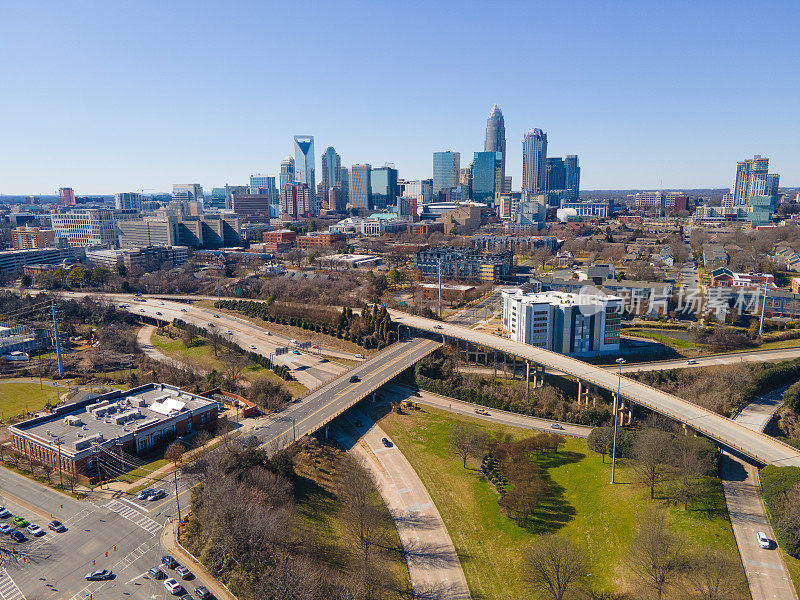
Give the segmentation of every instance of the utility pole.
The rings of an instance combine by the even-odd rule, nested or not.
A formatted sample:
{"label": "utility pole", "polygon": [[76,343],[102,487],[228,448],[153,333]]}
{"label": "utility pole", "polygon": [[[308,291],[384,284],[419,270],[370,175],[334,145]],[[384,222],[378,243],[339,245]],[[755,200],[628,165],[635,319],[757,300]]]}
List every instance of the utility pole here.
{"label": "utility pole", "polygon": [[59,378],[64,378],[64,372],[61,352],[60,337],[59,333],[55,307],[55,303],[54,299],[51,299],[51,307],[54,331],[54,340],[56,352]]}
{"label": "utility pole", "polygon": [[759,331],[759,337],[761,337],[763,330],[764,320],[766,308],[767,292],[767,280],[765,276],[764,290],[764,294],[761,313]]}
{"label": "utility pole", "polygon": [[438,315],[441,320],[442,313],[442,276],[441,271],[442,263],[441,259],[438,259]]}
{"label": "utility pole", "polygon": [[615,464],[617,440],[618,414],[618,409],[620,397],[621,383],[621,367],[626,361],[621,357],[616,360],[618,367],[618,390],[614,400],[614,409],[613,413],[614,425],[612,455],[612,472],[611,483],[615,484]]}
{"label": "utility pole", "polygon": [[177,468],[173,472],[174,474],[175,494],[179,523],[181,520],[181,516],[179,500],[178,484],[177,473]]}

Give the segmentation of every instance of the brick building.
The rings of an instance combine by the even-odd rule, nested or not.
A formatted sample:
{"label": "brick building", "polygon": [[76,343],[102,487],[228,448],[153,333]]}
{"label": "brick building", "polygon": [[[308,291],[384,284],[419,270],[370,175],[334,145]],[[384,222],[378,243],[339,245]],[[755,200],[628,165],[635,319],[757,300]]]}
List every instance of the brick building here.
{"label": "brick building", "polygon": [[46,229],[41,229],[37,227],[26,227],[18,227],[11,232],[12,242],[12,246],[14,250],[37,249],[52,247],[55,239],[55,234],[54,230]]}

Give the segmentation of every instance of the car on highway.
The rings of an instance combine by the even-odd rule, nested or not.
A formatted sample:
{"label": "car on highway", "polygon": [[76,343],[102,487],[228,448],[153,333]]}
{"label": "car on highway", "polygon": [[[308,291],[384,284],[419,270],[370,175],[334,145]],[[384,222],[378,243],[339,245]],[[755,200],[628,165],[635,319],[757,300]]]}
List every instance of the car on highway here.
{"label": "car on highway", "polygon": [[181,565],[175,568],[175,572],[180,576],[182,580],[192,579],[194,576],[187,567]]}
{"label": "car on highway", "polygon": [[289,342],[292,345],[298,345],[299,343],[297,339],[290,339]]}
{"label": "car on highway", "polygon": [[490,413],[484,409],[482,409],[478,408],[480,409],[475,409],[475,413],[478,414],[486,416],[490,416]]}
{"label": "car on highway", "polygon": [[26,536],[20,531],[18,530],[14,530],[8,535],[17,542],[21,543],[26,541],[27,540]]}
{"label": "car on highway", "polygon": [[442,329],[442,326],[437,324],[438,325],[434,325],[433,329]]}
{"label": "car on highway", "polygon": [[355,383],[360,381],[360,379],[357,375],[353,375],[349,378],[349,382],[351,383]]}
{"label": "car on highway", "polygon": [[18,527],[25,527],[29,525],[29,522],[24,518],[20,516],[17,516],[12,519],[13,524]]}
{"label": "car on highway", "polygon": [[234,333],[229,329],[227,329],[225,333],[228,335],[232,335]]}
{"label": "car on highway", "polygon": [[300,355],[302,353],[299,350],[295,349],[293,351],[292,349],[292,353],[296,355]]}
{"label": "car on highway", "polygon": [[173,569],[179,565],[175,559],[172,556],[168,555],[164,555],[166,556],[162,556],[161,561],[162,564],[169,568],[173,568]]}
{"label": "car on highway", "polygon": [[693,359],[689,359],[688,361],[687,359],[685,364],[689,365],[693,365],[698,364],[698,361]]}
{"label": "car on highway", "polygon": [[155,501],[163,498],[167,496],[167,495],[166,491],[162,490],[154,490],[147,498],[148,501]]}
{"label": "car on highway", "polygon": [[187,309],[185,308],[181,308],[180,311],[183,312],[187,312]]}
{"label": "car on highway", "polygon": [[168,578],[163,583],[164,587],[173,595],[177,595],[183,592],[183,588],[181,584],[176,580],[172,578]]}
{"label": "car on highway", "polygon": [[85,579],[88,581],[99,581],[108,580],[113,577],[113,571],[106,569],[96,570],[85,575]]}
{"label": "car on highway", "polygon": [[45,534],[45,531],[39,526],[35,524],[31,524],[27,527],[27,531],[32,535],[37,537]]}
{"label": "car on highway", "polygon": [[62,532],[66,531],[66,527],[58,520],[51,520],[48,525],[48,529],[49,529],[55,532]]}
{"label": "car on highway", "polygon": [[148,570],[148,574],[152,577],[157,580],[165,579],[166,575],[157,565]]}
{"label": "car on highway", "polygon": [[9,534],[13,529],[11,526],[6,523],[0,523],[0,533],[5,534]]}
{"label": "car on highway", "polygon": [[359,354],[355,354],[355,358],[362,359],[366,358],[365,357],[363,354],[357,353]]}
{"label": "car on highway", "polygon": [[771,542],[764,532],[757,532],[757,538],[759,546],[763,549],[769,549],[771,546]]}
{"label": "car on highway", "polygon": [[139,309],[140,314],[141,313],[143,313],[146,311],[143,309]]}
{"label": "car on highway", "polygon": [[559,430],[564,430],[564,427],[558,423],[552,423],[550,426],[551,428]]}
{"label": "car on highway", "polygon": [[137,495],[137,499],[141,500],[145,500],[151,493],[155,491],[155,490],[151,488],[147,488],[140,491]]}
{"label": "car on highway", "polygon": [[258,348],[255,345],[251,344],[250,343],[249,347],[251,350],[255,350]]}
{"label": "car on highway", "polygon": [[213,317],[219,319],[220,317],[220,315],[218,314],[213,314]]}
{"label": "car on highway", "polygon": [[263,332],[267,335],[270,336],[272,335],[270,331],[266,331],[266,330]]}
{"label": "car on highway", "polygon": [[156,314],[158,316],[163,316],[163,313],[159,311],[157,311]]}
{"label": "car on highway", "polygon": [[210,591],[204,586],[200,586],[195,589],[195,594],[199,599],[204,600],[212,598]]}
{"label": "car on highway", "polygon": [[386,447],[389,448],[393,446],[392,442],[385,437],[384,436],[381,440],[382,444]]}
{"label": "car on highway", "polygon": [[0,506],[0,518],[7,518],[13,515],[12,514],[12,513],[5,508],[4,506]]}

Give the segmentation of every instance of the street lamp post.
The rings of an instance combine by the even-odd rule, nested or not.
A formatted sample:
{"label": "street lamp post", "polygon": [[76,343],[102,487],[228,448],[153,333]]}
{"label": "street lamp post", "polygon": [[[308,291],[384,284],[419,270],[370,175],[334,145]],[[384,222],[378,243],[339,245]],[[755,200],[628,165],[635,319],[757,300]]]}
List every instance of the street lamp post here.
{"label": "street lamp post", "polygon": [[626,361],[621,357],[616,360],[618,367],[618,390],[614,400],[613,418],[614,420],[613,443],[612,450],[612,469],[611,484],[615,484],[615,465],[617,441],[618,415],[618,410],[621,386],[621,367]]}

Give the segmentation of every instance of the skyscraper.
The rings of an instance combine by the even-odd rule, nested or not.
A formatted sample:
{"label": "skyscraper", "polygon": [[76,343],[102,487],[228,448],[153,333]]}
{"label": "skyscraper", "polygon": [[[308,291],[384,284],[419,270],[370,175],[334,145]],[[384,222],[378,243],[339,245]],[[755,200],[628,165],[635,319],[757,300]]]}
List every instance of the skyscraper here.
{"label": "skyscraper", "polygon": [[349,191],[349,173],[346,167],[342,167],[339,172],[339,176],[341,181],[341,186],[345,191]]}
{"label": "skyscraper", "polygon": [[565,172],[565,189],[568,190],[568,198],[574,200],[579,200],[580,182],[580,167],[577,155],[567,155],[564,160]]}
{"label": "skyscraper", "polygon": [[768,195],[777,196],[779,180],[779,176],[775,174],[769,174],[769,159],[756,154],[753,159],[738,162],[733,194],[733,206],[739,206],[748,205],[750,196]]}
{"label": "skyscraper", "polygon": [[350,184],[349,189],[350,203],[353,208],[364,210],[370,209],[371,171],[371,164],[363,164],[361,165],[353,165],[350,170]]}
{"label": "skyscraper", "polygon": [[62,206],[75,206],[76,204],[75,196],[73,188],[60,188],[58,191],[60,202]]}
{"label": "skyscraper", "polygon": [[141,211],[142,205],[142,198],[140,193],[132,192],[127,192],[125,193],[119,193],[115,194],[115,208],[118,210],[132,210]]}
{"label": "skyscraper", "polygon": [[495,104],[487,120],[486,135],[484,151],[489,152],[502,152],[502,160],[501,169],[502,177],[501,181],[505,182],[506,145],[504,121],[502,113],[497,104]]}
{"label": "skyscraper", "polygon": [[460,153],[449,151],[444,152],[433,152],[433,194],[436,195],[443,190],[448,190],[457,186],[459,182],[460,162]]}
{"label": "skyscraper", "polygon": [[310,213],[319,214],[319,206],[316,201],[315,159],[314,146],[314,140],[313,136],[294,136],[295,164],[295,181],[307,184],[311,197],[311,208]]}
{"label": "skyscraper", "polygon": [[503,184],[502,167],[502,153],[494,151],[487,151],[483,152],[475,152],[472,167],[472,200],[479,202],[485,202],[492,204],[499,199]]}
{"label": "skyscraper", "polygon": [[292,183],[295,179],[295,160],[290,155],[281,161],[279,178],[280,188],[281,192],[287,183]]}
{"label": "skyscraper", "polygon": [[398,170],[392,167],[386,164],[386,166],[373,169],[370,174],[370,208],[383,210],[390,206],[394,206],[397,202],[398,195]]}
{"label": "skyscraper", "polygon": [[566,190],[566,169],[564,160],[559,157],[546,158],[547,184],[547,191]]}
{"label": "skyscraper", "polygon": [[202,202],[204,198],[202,187],[200,184],[174,184],[172,195],[174,200],[195,201]]}
{"label": "skyscraper", "polygon": [[523,174],[522,189],[524,201],[531,200],[546,189],[546,166],[547,144],[547,134],[537,128],[525,133],[523,144]]}
{"label": "skyscraper", "polygon": [[296,220],[311,216],[310,208],[311,198],[310,188],[305,184],[297,182],[285,184],[280,193],[280,200],[281,218],[285,220]]}
{"label": "skyscraper", "polygon": [[275,177],[258,174],[250,175],[250,194],[265,194],[272,198],[271,202],[275,202],[277,199],[277,191],[275,183]]}
{"label": "skyscraper", "polygon": [[326,196],[329,189],[333,187],[341,187],[341,159],[333,147],[329,146],[326,149],[321,158],[321,182]]}

